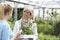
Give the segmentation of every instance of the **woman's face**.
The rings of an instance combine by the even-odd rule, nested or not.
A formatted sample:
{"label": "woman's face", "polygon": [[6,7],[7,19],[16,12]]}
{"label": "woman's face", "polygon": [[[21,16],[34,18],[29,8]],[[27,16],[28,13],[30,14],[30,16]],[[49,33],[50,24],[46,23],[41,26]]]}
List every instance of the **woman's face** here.
{"label": "woman's face", "polygon": [[26,11],[23,11],[23,16],[27,18],[30,18],[31,14],[32,13],[28,10],[24,10]]}

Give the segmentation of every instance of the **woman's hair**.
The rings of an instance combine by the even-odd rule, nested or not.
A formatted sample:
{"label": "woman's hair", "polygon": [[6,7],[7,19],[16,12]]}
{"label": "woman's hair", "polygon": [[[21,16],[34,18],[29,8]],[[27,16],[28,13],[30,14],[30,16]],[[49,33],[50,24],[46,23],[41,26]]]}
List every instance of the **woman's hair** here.
{"label": "woman's hair", "polygon": [[13,8],[11,7],[12,6],[8,4],[0,3],[0,19],[3,19],[5,15],[9,12],[11,14],[12,14]]}
{"label": "woman's hair", "polygon": [[31,7],[26,7],[23,9],[23,13],[25,11],[29,11],[31,16],[31,19],[33,19],[33,8]]}

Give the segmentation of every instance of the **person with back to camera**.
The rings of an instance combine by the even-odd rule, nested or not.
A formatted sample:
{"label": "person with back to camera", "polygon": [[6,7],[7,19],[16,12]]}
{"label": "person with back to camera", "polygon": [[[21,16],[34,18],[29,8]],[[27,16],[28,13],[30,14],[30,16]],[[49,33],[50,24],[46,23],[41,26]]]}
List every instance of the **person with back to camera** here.
{"label": "person with back to camera", "polygon": [[14,34],[16,35],[11,34],[11,31],[10,26],[7,21],[8,20],[11,18],[13,9],[11,6],[11,5],[3,3],[0,3],[0,40],[17,40],[17,38],[19,38],[20,33],[21,35],[22,30],[20,30],[16,33]]}

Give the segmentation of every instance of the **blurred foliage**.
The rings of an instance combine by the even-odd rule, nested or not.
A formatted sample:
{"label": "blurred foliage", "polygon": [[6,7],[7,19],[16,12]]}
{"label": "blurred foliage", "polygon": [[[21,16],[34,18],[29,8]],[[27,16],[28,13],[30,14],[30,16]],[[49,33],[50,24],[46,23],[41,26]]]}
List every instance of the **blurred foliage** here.
{"label": "blurred foliage", "polygon": [[38,40],[60,40],[60,38],[56,36],[48,35],[46,35],[42,33],[41,32],[38,36]]}
{"label": "blurred foliage", "polygon": [[54,29],[54,35],[57,35],[57,37],[60,33],[60,21],[56,21],[58,22],[55,22]]}
{"label": "blurred foliage", "polygon": [[10,27],[13,31],[14,23],[14,22],[8,21],[9,25],[10,23]]}
{"label": "blurred foliage", "polygon": [[38,40],[60,40],[60,21],[56,21],[55,19],[55,21],[47,19],[45,20],[42,18],[40,18],[36,20],[38,31]]}
{"label": "blurred foliage", "polygon": [[17,11],[18,9],[18,13],[17,17],[18,15],[17,20],[21,19],[21,18],[23,15],[23,8],[18,8]]}
{"label": "blurred foliage", "polygon": [[51,24],[53,24],[49,22],[52,22],[48,20],[44,20],[40,18],[41,19],[36,20],[38,31],[38,33],[41,33],[42,32],[46,34],[52,34],[53,32],[53,28]]}

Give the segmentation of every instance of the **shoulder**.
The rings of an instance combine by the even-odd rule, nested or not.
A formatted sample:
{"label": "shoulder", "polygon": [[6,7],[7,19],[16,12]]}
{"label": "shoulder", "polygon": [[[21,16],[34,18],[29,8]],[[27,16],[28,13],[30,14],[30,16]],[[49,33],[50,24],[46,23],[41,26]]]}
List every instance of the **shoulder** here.
{"label": "shoulder", "polygon": [[34,23],[35,24],[36,23],[34,19],[33,21],[31,18],[30,22],[33,24]]}
{"label": "shoulder", "polygon": [[3,28],[10,28],[10,26],[8,22],[6,21],[2,24]]}
{"label": "shoulder", "polygon": [[18,20],[14,23],[19,23],[17,24],[21,23],[21,19],[19,20]]}
{"label": "shoulder", "polygon": [[0,21],[0,30],[5,31],[6,30],[10,30],[10,25],[6,22],[8,21]]}
{"label": "shoulder", "polygon": [[3,24],[3,28],[8,29],[10,29],[10,26],[7,22],[4,26]]}
{"label": "shoulder", "polygon": [[10,33],[10,26],[7,22],[6,24],[4,24],[2,28],[4,32],[5,31],[9,31]]}

